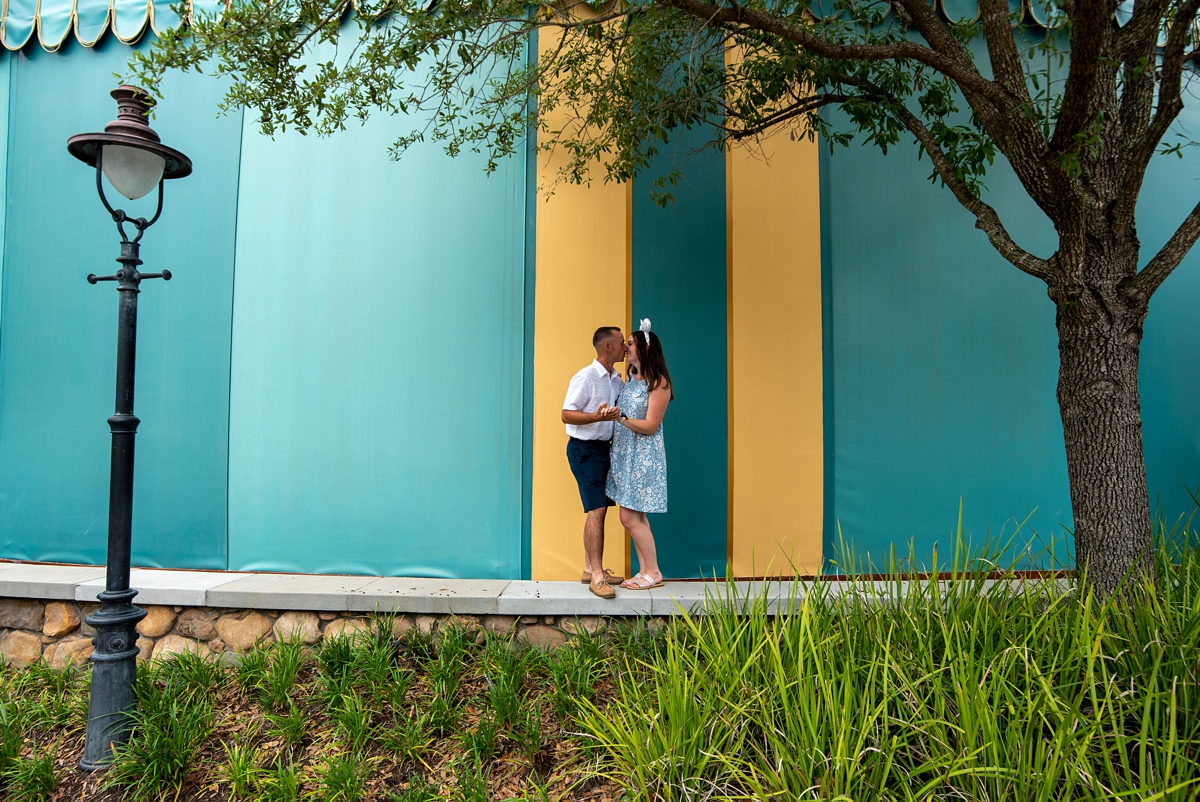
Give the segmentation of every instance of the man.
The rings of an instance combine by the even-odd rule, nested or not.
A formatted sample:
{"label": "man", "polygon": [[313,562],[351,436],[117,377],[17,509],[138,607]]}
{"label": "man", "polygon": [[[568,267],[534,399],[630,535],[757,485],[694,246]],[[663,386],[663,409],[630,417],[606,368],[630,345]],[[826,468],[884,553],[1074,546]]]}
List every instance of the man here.
{"label": "man", "polygon": [[616,401],[624,382],[613,366],[625,358],[627,348],[620,328],[608,326],[597,329],[592,340],[596,353],[595,360],[572,377],[563,406],[562,418],[568,436],[567,457],[578,486],[586,517],[584,529],[585,566],[581,581],[589,584],[590,591],[600,598],[613,599],[616,594],[612,587],[625,579],[602,567],[606,509],[614,503],[606,496],[605,485],[609,467],[609,449],[619,411]]}

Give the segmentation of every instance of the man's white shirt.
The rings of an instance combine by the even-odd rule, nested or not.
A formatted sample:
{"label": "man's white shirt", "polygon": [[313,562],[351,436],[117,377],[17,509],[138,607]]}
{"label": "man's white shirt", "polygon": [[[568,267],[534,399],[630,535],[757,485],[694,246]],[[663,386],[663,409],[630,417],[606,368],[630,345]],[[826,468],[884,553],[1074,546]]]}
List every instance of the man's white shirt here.
{"label": "man's white shirt", "polygon": [[[589,412],[595,412],[603,403],[609,407],[615,406],[617,398],[623,386],[623,379],[615,369],[610,375],[596,359],[591,364],[576,373],[571,380],[562,409]],[[583,440],[612,440],[615,424],[612,420],[581,425],[566,424],[566,432],[568,436]]]}

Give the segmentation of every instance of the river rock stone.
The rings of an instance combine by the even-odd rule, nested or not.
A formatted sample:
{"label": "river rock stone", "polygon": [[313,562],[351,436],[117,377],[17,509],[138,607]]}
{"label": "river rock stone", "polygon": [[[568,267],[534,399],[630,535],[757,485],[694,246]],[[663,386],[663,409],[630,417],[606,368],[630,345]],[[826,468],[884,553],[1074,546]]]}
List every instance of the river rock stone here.
{"label": "river rock stone", "polygon": [[565,644],[566,637],[561,630],[548,626],[539,624],[523,628],[518,635],[519,640],[534,648],[545,649],[553,648]]}
{"label": "river rock stone", "polygon": [[152,659],[161,659],[169,656],[186,652],[200,653],[201,645],[196,641],[172,634],[162,637],[153,647]]}
{"label": "river rock stone", "polygon": [[271,623],[266,617],[255,611],[242,611],[221,616],[216,623],[216,629],[221,639],[225,641],[227,647],[238,652],[246,651],[268,636],[271,631]]}
{"label": "river rock stone", "polygon": [[57,670],[64,670],[70,663],[79,666],[84,665],[95,649],[91,638],[81,637],[64,640],[57,643],[53,649],[47,649],[45,657],[49,666]]}
{"label": "river rock stone", "polygon": [[494,635],[505,636],[511,635],[516,626],[518,620],[515,616],[505,615],[489,615],[484,618],[482,622],[483,628],[488,632]]}
{"label": "river rock stone", "polygon": [[96,633],[95,629],[88,624],[86,619],[90,615],[98,611],[101,605],[98,603],[93,602],[91,603],[86,603],[81,606],[81,615],[80,634],[90,637],[94,637]]}
{"label": "river rock stone", "polygon": [[62,602],[51,602],[46,605],[42,631],[44,635],[52,637],[61,637],[75,631],[80,626],[80,616],[78,610],[74,604]]}
{"label": "river rock stone", "polygon": [[208,641],[215,637],[216,629],[213,623],[211,614],[205,610],[195,609],[188,609],[180,615],[173,631],[178,635],[203,641]]}
{"label": "river rock stone", "polygon": [[481,624],[479,616],[466,614],[452,616],[447,623],[467,632],[475,632],[481,628]]}
{"label": "river rock stone", "polygon": [[24,666],[28,666],[40,659],[42,655],[42,644],[39,636],[31,633],[18,630],[9,633],[0,640],[0,654],[7,663]]}
{"label": "river rock stone", "polygon": [[158,606],[149,606],[145,608],[148,615],[137,624],[137,629],[140,634],[146,637],[157,638],[167,634],[173,627],[177,616],[170,607]]}
{"label": "river rock stone", "polygon": [[41,630],[44,622],[44,607],[42,603],[36,600],[3,598],[0,601],[0,628],[20,629],[34,631]]}
{"label": "river rock stone", "polygon": [[603,618],[593,616],[581,616],[579,617],[564,617],[561,627],[566,632],[573,635],[584,633],[591,637],[604,630]]}
{"label": "river rock stone", "polygon": [[155,643],[153,639],[143,637],[139,637],[136,642],[136,646],[139,652],[136,660],[143,661],[149,660],[152,656]]}
{"label": "river rock stone", "polygon": [[415,618],[415,626],[422,634],[429,635],[434,633],[438,626],[438,620],[437,616],[431,615],[417,615]]}
{"label": "river rock stone", "polygon": [[351,638],[363,637],[370,633],[370,625],[362,619],[339,619],[326,624],[323,636],[327,639],[340,637]]}
{"label": "river rock stone", "polygon": [[309,645],[317,643],[321,639],[320,621],[317,613],[292,611],[282,614],[274,625],[275,640],[282,642],[297,640]]}
{"label": "river rock stone", "polygon": [[328,611],[323,611],[318,614],[319,619],[323,621],[330,621],[334,620],[338,618],[338,614],[336,612]]}

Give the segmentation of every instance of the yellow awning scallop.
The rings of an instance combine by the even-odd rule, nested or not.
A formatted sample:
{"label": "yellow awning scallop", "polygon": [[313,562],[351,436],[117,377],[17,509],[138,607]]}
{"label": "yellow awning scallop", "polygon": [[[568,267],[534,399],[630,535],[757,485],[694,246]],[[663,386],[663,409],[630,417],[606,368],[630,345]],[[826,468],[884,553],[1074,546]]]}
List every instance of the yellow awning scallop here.
{"label": "yellow awning scallop", "polygon": [[[160,32],[179,25],[179,18],[173,9],[171,0],[4,0],[0,16],[0,41],[8,50],[17,50],[27,45],[35,35],[42,48],[51,52],[57,51],[72,33],[81,45],[92,47],[110,30],[117,39],[126,44],[134,44],[149,30]],[[225,4],[220,0],[198,0],[187,4],[194,11],[218,12]]]}

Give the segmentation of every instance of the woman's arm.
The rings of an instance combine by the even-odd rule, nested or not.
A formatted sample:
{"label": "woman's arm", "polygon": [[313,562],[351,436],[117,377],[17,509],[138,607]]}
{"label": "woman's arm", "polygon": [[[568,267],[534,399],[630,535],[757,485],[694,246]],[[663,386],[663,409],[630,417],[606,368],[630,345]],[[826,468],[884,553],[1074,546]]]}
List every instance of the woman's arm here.
{"label": "woman's arm", "polygon": [[620,423],[633,432],[644,435],[653,435],[661,424],[671,396],[670,388],[661,382],[657,387],[650,392],[647,411],[645,419],[641,420],[624,417],[620,418]]}

